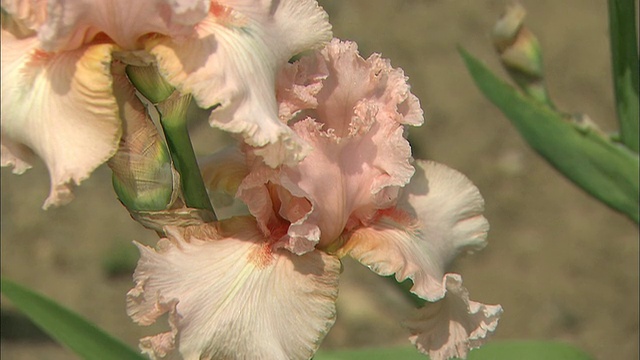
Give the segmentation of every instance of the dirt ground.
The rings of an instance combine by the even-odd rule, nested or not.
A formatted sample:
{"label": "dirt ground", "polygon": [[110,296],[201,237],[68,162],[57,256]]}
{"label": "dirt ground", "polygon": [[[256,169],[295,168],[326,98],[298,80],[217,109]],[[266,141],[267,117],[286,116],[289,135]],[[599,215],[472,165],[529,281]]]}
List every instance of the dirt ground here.
{"label": "dirt ground", "polygon": [[[501,303],[505,310],[494,339],[553,339],[577,345],[600,359],[637,359],[639,355],[638,328],[638,227],[631,221],[600,204],[567,181],[527,147],[506,118],[485,99],[474,86],[455,48],[459,44],[501,73],[488,33],[503,9],[505,0],[322,0],[322,4],[330,14],[336,37],[357,41],[363,56],[379,51],[397,67],[403,68],[425,111],[427,122],[421,129],[413,129],[410,134],[417,158],[429,158],[462,171],[477,185],[486,199],[486,216],[491,224],[488,247],[478,254],[459,259],[450,270],[461,273],[473,299],[490,304]],[[2,169],[1,248],[1,275],[44,293],[80,313],[134,347],[139,337],[155,333],[160,329],[136,327],[126,316],[124,296],[133,283],[125,265],[124,274],[108,276],[134,251],[131,240],[152,244],[156,236],[133,222],[117,201],[110,186],[110,171],[103,167],[76,190],[77,199],[65,207],[43,211],[39,209],[50,187],[45,168],[40,164],[22,176],[13,176],[8,169]],[[606,1],[579,0],[522,0],[528,11],[527,23],[542,42],[550,92],[558,107],[570,112],[585,112],[606,131],[616,130],[611,82]],[[407,344],[407,334],[397,323],[410,313],[412,306],[389,284],[354,262],[346,262],[340,290],[338,321],[328,336],[322,348],[377,346]],[[2,302],[2,359],[74,359],[72,354],[28,331],[17,331],[19,321],[7,300]],[[196,150],[200,155],[217,148],[227,141],[215,131],[202,126],[195,129]]]}

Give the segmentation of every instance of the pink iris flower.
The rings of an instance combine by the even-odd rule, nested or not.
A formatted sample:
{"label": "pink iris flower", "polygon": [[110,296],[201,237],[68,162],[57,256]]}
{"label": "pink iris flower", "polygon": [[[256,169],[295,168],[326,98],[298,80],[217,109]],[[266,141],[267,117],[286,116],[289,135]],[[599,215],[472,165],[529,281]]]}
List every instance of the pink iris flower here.
{"label": "pink iris flower", "polygon": [[166,236],[155,249],[138,244],[142,256],[135,273],[136,286],[128,293],[128,312],[136,322],[148,326],[164,313],[169,313],[170,331],[141,339],[141,348],[153,358],[180,356],[185,359],[310,359],[335,321],[341,258],[348,255],[382,276],[394,275],[398,281],[413,280],[412,292],[428,302],[404,323],[416,348],[436,360],[466,356],[469,350],[480,345],[494,331],[503,308],[471,301],[459,275],[445,271],[457,254],[483,249],[489,225],[482,215],[484,203],[477,188],[463,175],[438,163],[412,159],[410,146],[405,137],[407,126],[421,126],[424,117],[417,98],[411,93],[402,70],[393,68],[376,53],[366,60],[359,56],[354,43],[333,40],[327,47],[284,67],[276,81],[280,120],[314,148],[300,163],[273,168],[263,163],[259,148],[245,146],[214,155],[203,163],[205,177],[215,201],[220,193],[232,193],[244,202],[250,215],[240,216],[241,211],[229,211],[229,218],[216,223],[183,228],[165,227]]}

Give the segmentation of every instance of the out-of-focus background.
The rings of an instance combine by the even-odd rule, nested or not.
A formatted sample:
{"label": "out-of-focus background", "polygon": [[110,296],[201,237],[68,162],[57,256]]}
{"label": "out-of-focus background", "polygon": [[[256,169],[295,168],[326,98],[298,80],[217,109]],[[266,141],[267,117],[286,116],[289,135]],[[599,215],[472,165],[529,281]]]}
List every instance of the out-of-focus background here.
{"label": "out-of-focus background", "polygon": [[[473,300],[490,304],[501,303],[505,310],[494,339],[554,339],[577,345],[600,359],[638,359],[638,227],[631,221],[600,204],[567,181],[527,147],[505,117],[484,98],[474,86],[455,48],[460,45],[504,75],[492,49],[489,33],[507,0],[321,0],[331,19],[336,37],[356,41],[364,58],[377,51],[404,70],[426,113],[426,125],[410,132],[415,157],[435,160],[462,171],[477,185],[486,199],[486,216],[491,224],[488,247],[479,253],[459,259],[450,270],[461,273]],[[76,190],[77,199],[65,207],[44,211],[40,209],[50,187],[46,169],[40,164],[22,176],[12,175],[9,169],[2,169],[1,273],[5,276],[49,296],[95,322],[101,327],[135,347],[139,337],[157,333],[163,326],[144,328],[133,324],[125,313],[125,293],[132,285],[130,266],[138,256],[130,241],[135,240],[152,245],[157,237],[131,220],[112,192],[109,169],[102,167]],[[606,1],[577,0],[523,0],[528,12],[527,23],[542,43],[550,93],[557,105],[567,112],[585,112],[607,132],[617,129],[611,84]],[[411,313],[412,305],[387,282],[356,263],[347,261],[341,283],[338,319],[322,348],[379,346],[408,344],[407,334],[398,323]],[[5,299],[2,303],[2,359],[75,359],[73,355],[36,332]],[[205,125],[193,128],[197,152],[204,155],[230,140]]]}

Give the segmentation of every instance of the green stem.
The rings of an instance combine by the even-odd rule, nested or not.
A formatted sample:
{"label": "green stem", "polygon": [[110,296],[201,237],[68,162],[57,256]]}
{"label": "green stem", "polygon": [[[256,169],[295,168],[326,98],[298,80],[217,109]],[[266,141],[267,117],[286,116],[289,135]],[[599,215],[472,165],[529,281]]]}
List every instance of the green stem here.
{"label": "green stem", "polygon": [[157,106],[160,114],[160,122],[164,132],[174,166],[180,175],[180,180],[184,198],[187,207],[208,210],[215,214],[207,193],[204,184],[189,135],[187,125],[187,109],[191,99],[190,95],[182,96],[168,99]]}

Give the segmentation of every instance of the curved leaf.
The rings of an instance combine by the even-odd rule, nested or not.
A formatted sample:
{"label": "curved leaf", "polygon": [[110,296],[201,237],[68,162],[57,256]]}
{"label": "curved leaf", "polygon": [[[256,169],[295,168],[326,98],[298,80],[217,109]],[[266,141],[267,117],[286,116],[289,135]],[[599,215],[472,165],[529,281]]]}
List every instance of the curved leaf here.
{"label": "curved leaf", "polygon": [[461,48],[461,54],[476,84],[484,95],[508,117],[526,141],[553,166],[576,184],[593,196],[613,208],[625,214],[638,223],[640,219],[638,200],[640,196],[639,183],[639,161],[638,154],[619,144],[612,142],[595,128],[586,124],[575,123],[563,117],[563,115],[526,97],[497,77],[480,62]]}
{"label": "curved leaf", "polygon": [[125,360],[145,360],[143,356],[81,317],[51,300],[46,298],[11,281],[1,278],[1,291],[15,306],[23,312],[37,325],[58,342],[67,347],[84,359]]}

